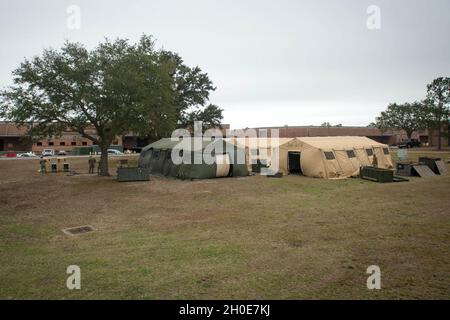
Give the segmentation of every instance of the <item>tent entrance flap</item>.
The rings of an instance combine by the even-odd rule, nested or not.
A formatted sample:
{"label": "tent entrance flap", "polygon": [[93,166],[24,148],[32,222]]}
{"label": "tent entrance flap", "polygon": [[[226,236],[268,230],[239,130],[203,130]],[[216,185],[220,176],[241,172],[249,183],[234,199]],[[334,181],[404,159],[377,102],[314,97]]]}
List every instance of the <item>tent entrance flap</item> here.
{"label": "tent entrance flap", "polygon": [[220,154],[215,156],[216,164],[217,165],[216,172],[216,177],[227,177],[230,173],[231,163],[230,158],[228,154]]}
{"label": "tent entrance flap", "polygon": [[290,152],[292,151],[288,152],[288,170],[289,174],[294,174],[301,175],[302,173],[300,163],[301,153],[299,152]]}

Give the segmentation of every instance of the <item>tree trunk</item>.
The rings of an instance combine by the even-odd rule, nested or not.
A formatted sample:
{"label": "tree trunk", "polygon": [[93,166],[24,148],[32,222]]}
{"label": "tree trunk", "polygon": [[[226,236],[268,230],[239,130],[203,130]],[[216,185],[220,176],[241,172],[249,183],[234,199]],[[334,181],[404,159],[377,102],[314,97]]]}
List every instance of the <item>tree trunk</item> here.
{"label": "tree trunk", "polygon": [[438,129],[438,150],[441,150],[441,146],[442,130],[441,124],[440,122]]}
{"label": "tree trunk", "polygon": [[428,130],[428,146],[431,147],[434,145],[433,137],[434,133],[434,128],[430,126],[427,130]]}
{"label": "tree trunk", "polygon": [[447,146],[450,146],[450,120],[448,121],[447,122]]}
{"label": "tree trunk", "polygon": [[407,135],[408,140],[411,140],[412,135],[413,131],[405,130]]}
{"label": "tree trunk", "polygon": [[109,144],[102,144],[100,145],[101,153],[99,168],[99,175],[105,176],[109,176],[108,154],[108,148]]}
{"label": "tree trunk", "polygon": [[442,104],[439,104],[439,109],[437,125],[438,135],[438,150],[441,150],[441,146],[442,130],[442,123],[443,125],[442,116],[442,112],[443,108]]}

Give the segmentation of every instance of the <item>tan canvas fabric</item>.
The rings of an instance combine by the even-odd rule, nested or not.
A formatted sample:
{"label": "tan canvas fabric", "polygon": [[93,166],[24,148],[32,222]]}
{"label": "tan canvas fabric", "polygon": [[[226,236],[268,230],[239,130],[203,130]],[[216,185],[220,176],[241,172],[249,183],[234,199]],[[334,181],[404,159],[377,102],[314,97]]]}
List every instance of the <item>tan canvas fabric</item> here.
{"label": "tan canvas fabric", "polygon": [[360,166],[358,160],[358,164],[355,166],[353,162],[348,156],[346,150],[335,150],[334,152],[337,160],[341,169],[342,169],[344,176],[349,177],[349,176],[353,176],[357,174]]}
{"label": "tan canvas fabric", "polygon": [[[366,150],[371,149],[376,156],[378,161],[378,166],[382,168],[392,168],[392,160],[390,154],[385,155],[382,148],[388,148],[387,145],[380,143],[366,137],[357,137],[348,136],[344,137],[302,137],[296,138],[316,150],[316,153],[308,153],[302,154],[301,159],[302,170],[304,174],[316,177],[339,178],[354,176],[358,174],[360,166],[368,165],[372,165],[373,160],[373,156],[368,156]],[[336,159],[328,160],[322,155],[324,151],[333,152]],[[350,158],[347,152],[352,149],[356,157]],[[304,164],[310,166],[304,169]],[[307,157],[312,159],[304,159]]]}
{"label": "tan canvas fabric", "polygon": [[[299,152],[301,153],[300,161],[302,174],[307,176],[331,179],[344,178],[357,175],[361,166],[373,165],[373,156],[367,155],[367,149],[371,150],[377,156],[378,167],[385,168],[392,168],[392,160],[390,154],[385,155],[383,149],[389,147],[386,145],[365,137],[342,136],[344,137],[312,137],[280,138],[276,141],[270,139],[258,138],[251,138],[234,140],[235,143],[246,148],[246,155],[250,167],[253,156],[249,151],[251,147],[261,146],[259,158],[268,157],[270,163],[275,167],[275,161],[276,152],[274,148],[278,147],[278,170],[287,176],[288,172],[288,151]],[[332,152],[335,159],[326,159],[324,152]],[[353,151],[355,157],[349,157],[348,150]]]}
{"label": "tan canvas fabric", "polygon": [[231,163],[229,154],[220,154],[215,156],[216,160],[215,159],[216,165],[216,177],[224,177],[228,175]]}
{"label": "tan canvas fabric", "polygon": [[[251,172],[251,164],[258,159],[261,161],[270,165],[272,162],[272,156],[274,148],[278,148],[283,145],[295,139],[296,138],[279,138],[275,139],[267,138],[259,138],[248,137],[244,138],[233,138],[229,141],[241,147],[245,147],[246,158],[247,162],[248,168]],[[251,150],[256,148],[260,149],[259,150],[259,156],[251,152]]]}
{"label": "tan canvas fabric", "polygon": [[[365,166],[369,166],[372,165],[373,158],[371,155],[370,158],[365,150],[370,148],[355,148],[356,155],[360,163]],[[372,149],[371,147],[370,149]]]}
{"label": "tan canvas fabric", "polygon": [[[298,152],[302,152],[302,143],[295,138],[291,138],[288,140],[284,140],[284,141],[280,139],[280,144],[278,152],[278,166],[279,170],[278,171],[283,173],[284,174],[288,174],[288,153],[289,151]],[[272,149],[272,156],[276,156],[276,151]],[[271,160],[271,164],[275,164],[275,160]]]}

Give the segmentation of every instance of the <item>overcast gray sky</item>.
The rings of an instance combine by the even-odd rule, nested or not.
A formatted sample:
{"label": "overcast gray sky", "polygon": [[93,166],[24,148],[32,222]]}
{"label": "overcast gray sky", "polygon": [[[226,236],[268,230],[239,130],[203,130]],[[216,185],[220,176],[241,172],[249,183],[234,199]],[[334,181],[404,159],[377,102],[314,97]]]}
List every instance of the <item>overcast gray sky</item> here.
{"label": "overcast gray sky", "polygon": [[[82,42],[88,47],[93,47],[104,38],[126,37],[135,42],[142,33],[151,34],[158,40],[157,44],[180,54],[188,65],[197,65],[207,72],[217,88],[210,100],[224,109],[224,121],[234,128],[287,125],[318,125],[326,121],[348,125],[367,125],[390,102],[405,102],[424,98],[427,84],[437,76],[450,76],[450,0],[411,1],[347,0],[282,1],[242,0],[238,1],[188,0],[157,1],[119,0],[89,1],[39,0],[1,0],[0,5],[0,33],[2,44],[0,55],[0,87],[11,84],[11,72],[23,59],[41,53],[44,47],[60,47],[65,39]],[[81,11],[80,29],[68,29],[67,24],[69,5],[78,5]],[[380,7],[380,29],[368,29],[366,21],[374,12],[366,13],[370,4]]]}

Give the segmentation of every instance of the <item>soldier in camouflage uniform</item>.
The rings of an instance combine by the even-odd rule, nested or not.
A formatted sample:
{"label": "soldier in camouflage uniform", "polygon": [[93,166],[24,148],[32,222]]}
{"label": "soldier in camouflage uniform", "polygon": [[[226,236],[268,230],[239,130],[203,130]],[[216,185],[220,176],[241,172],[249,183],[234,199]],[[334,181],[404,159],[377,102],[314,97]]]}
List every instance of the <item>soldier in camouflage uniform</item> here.
{"label": "soldier in camouflage uniform", "polygon": [[40,159],[39,164],[40,162],[40,172],[41,174],[45,174],[46,172],[46,161],[41,155]]}
{"label": "soldier in camouflage uniform", "polygon": [[93,174],[94,172],[96,161],[96,159],[94,157],[90,156],[88,161],[89,165],[89,174]]}

